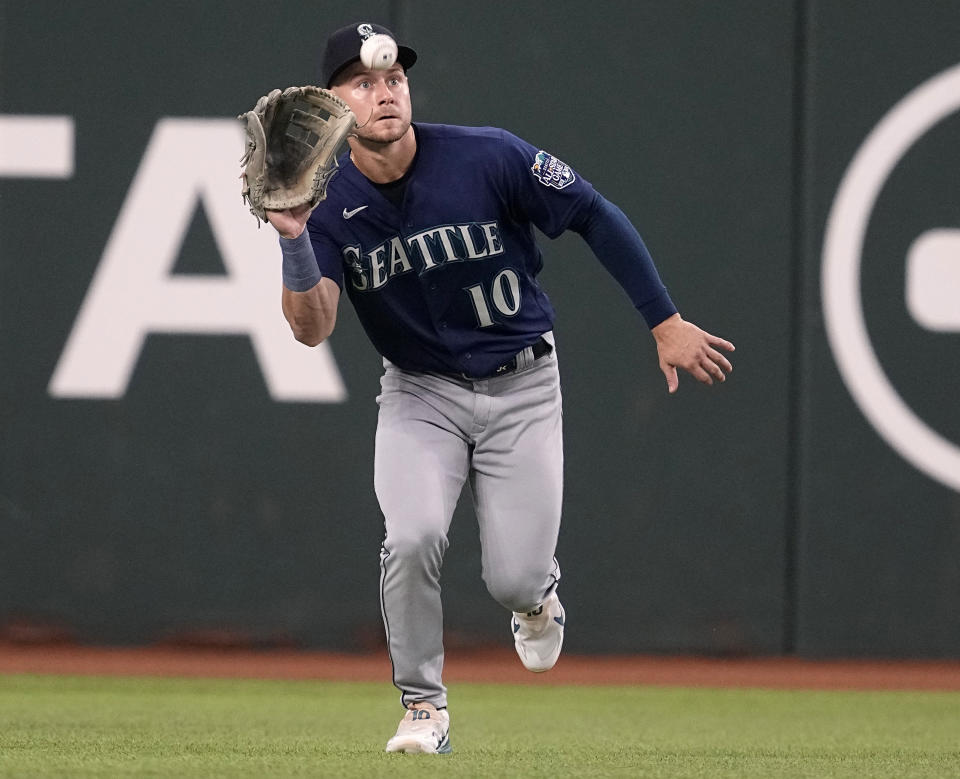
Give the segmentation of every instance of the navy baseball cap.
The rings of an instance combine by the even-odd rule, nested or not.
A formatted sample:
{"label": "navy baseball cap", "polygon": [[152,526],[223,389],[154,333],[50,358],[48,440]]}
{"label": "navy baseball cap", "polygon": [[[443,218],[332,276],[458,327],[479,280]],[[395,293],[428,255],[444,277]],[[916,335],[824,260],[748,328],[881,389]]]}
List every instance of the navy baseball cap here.
{"label": "navy baseball cap", "polygon": [[[360,48],[366,38],[373,34],[383,34],[397,40],[390,30],[380,25],[364,22],[345,26],[332,33],[327,40],[321,66],[321,82],[328,90],[336,77],[347,67],[360,59]],[[409,70],[417,60],[417,55],[414,50],[397,42],[398,53],[397,61],[405,70]]]}

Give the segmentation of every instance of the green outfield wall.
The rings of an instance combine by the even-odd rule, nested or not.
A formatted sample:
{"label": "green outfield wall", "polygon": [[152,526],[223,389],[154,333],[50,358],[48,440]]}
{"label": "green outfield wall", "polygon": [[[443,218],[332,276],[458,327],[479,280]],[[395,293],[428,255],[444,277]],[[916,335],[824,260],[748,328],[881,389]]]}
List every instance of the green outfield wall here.
{"label": "green outfield wall", "polygon": [[[960,657],[960,72],[960,5],[946,0],[773,0],[483,3],[447,2],[168,2],[0,0],[0,639],[59,636],[103,645],[215,640],[350,649],[379,645],[378,556],[383,524],[372,489],[372,456],[380,362],[347,304],[330,342],[311,350],[291,340],[279,308],[279,257],[273,230],[257,228],[238,195],[242,132],[235,117],[273,87],[315,82],[324,36],[348,21],[383,21],[421,53],[411,77],[415,119],[506,128],[568,162],[635,221],[684,317],[736,343],[735,371],[724,387],[705,388],[682,376],[679,394],[668,397],[652,341],[639,316],[577,235],[546,240],[543,282],[559,312],[556,331],[564,389],[566,452],[565,517],[558,548],[571,651],[797,654],[805,656]],[[443,574],[448,645],[507,642],[505,615],[482,588],[476,526],[467,489],[457,510]]]}

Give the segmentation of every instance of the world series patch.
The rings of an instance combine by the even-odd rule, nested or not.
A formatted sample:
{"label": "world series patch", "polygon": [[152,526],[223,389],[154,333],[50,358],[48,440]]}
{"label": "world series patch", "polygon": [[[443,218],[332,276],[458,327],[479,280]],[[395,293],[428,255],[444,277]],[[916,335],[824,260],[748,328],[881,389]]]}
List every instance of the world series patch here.
{"label": "world series patch", "polygon": [[575,175],[570,166],[543,150],[538,150],[531,172],[545,185],[558,189],[563,189],[575,181]]}

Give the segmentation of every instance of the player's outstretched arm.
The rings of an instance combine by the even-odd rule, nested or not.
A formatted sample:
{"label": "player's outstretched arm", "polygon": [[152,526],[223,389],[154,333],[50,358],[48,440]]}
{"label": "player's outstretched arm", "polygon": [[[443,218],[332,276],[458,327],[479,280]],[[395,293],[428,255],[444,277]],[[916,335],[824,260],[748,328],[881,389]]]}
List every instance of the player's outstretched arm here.
{"label": "player's outstretched arm", "polygon": [[312,288],[303,292],[292,291],[284,286],[282,290],[282,310],[296,340],[308,346],[316,346],[332,334],[335,326],[340,292],[339,286],[331,279],[324,277]]}
{"label": "player's outstretched arm", "polygon": [[312,208],[307,204],[291,209],[266,211],[267,218],[283,239],[290,242],[286,247],[281,240],[284,253],[284,285],[282,291],[282,310],[296,340],[309,346],[316,346],[330,336],[335,326],[340,293],[338,284],[329,278],[321,277],[308,237],[304,233]]}
{"label": "player's outstretched arm", "polygon": [[732,370],[731,362],[717,349],[733,352],[736,347],[730,342],[706,332],[692,323],[684,321],[678,312],[651,329],[656,342],[660,367],[667,380],[668,391],[672,394],[678,389],[679,383],[677,368],[682,368],[703,384],[711,385],[716,381],[723,382]]}

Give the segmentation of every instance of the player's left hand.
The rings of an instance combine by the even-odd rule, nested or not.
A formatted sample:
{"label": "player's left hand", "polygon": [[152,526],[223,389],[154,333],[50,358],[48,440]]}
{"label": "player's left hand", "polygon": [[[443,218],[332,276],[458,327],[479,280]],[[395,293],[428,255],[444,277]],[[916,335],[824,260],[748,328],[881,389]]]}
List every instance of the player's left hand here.
{"label": "player's left hand", "polygon": [[669,393],[675,393],[679,385],[677,367],[682,368],[703,384],[712,385],[714,381],[723,382],[732,370],[732,364],[717,348],[732,352],[736,347],[730,342],[706,332],[690,322],[683,320],[678,312],[651,330],[656,341],[660,367],[666,378]]}

